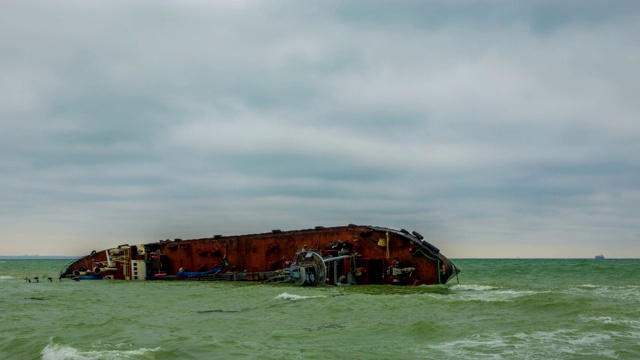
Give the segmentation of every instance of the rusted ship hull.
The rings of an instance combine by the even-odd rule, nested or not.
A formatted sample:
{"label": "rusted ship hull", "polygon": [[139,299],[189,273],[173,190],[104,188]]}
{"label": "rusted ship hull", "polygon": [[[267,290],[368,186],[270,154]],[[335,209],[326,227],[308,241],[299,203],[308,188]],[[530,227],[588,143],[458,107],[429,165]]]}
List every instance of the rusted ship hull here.
{"label": "rusted ship hull", "polygon": [[310,286],[348,284],[357,285],[380,284],[406,285],[435,284],[445,284],[461,271],[434,246],[424,240],[420,233],[374,226],[352,225],[338,227],[317,227],[312,229],[289,231],[274,230],[270,233],[230,236],[217,235],[213,237],[189,240],[174,239],[142,244],[124,244],[117,247],[91,253],[77,260],[62,271],[60,277],[78,280],[86,277],[129,280],[157,280],[170,279],[215,280],[280,281]]}

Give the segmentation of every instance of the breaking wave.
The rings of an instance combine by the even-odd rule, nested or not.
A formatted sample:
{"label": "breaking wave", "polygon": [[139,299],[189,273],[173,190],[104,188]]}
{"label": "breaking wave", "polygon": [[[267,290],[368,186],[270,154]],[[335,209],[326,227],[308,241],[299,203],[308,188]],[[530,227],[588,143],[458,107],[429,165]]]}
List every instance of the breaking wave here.
{"label": "breaking wave", "polygon": [[533,295],[543,292],[543,291],[522,290],[508,289],[503,289],[496,287],[486,285],[471,284],[467,285],[455,285],[451,287],[451,294],[460,301],[473,301],[496,302],[503,302],[512,300],[516,298]]}
{"label": "breaking wave", "polygon": [[494,290],[498,289],[498,288],[486,285],[468,284],[470,285],[454,285],[450,287],[451,290],[464,291],[483,291]]}
{"label": "breaking wave", "polygon": [[600,287],[599,285],[589,284],[582,284],[584,285],[580,285],[577,287],[586,288],[596,288]]}
{"label": "breaking wave", "polygon": [[14,279],[14,277],[7,275],[0,275],[0,280],[9,280]]}
{"label": "breaking wave", "polygon": [[160,350],[160,348],[150,349],[143,348],[130,350],[89,350],[85,351],[79,350],[73,347],[60,344],[48,344],[41,352],[42,360],[99,360],[134,359],[143,357],[148,354]]}
{"label": "breaking wave", "polygon": [[603,324],[607,324],[620,325],[629,327],[633,329],[640,329],[640,321],[631,319],[618,319],[607,316],[601,316],[597,317],[587,317],[581,318],[585,321],[590,322],[595,322]]}
{"label": "breaking wave", "polygon": [[[476,358],[487,358],[504,359],[525,357],[529,358],[556,357],[560,354],[564,356],[575,356],[616,358],[616,352],[607,347],[613,335],[597,332],[586,333],[565,329],[560,329],[553,331],[538,331],[502,336],[496,334],[486,335],[479,335],[469,338],[429,345],[426,348],[438,351],[449,357]],[[431,352],[425,348],[423,352]]]}
{"label": "breaking wave", "polygon": [[284,292],[275,297],[275,299],[282,300],[291,300],[293,301],[302,300],[314,298],[322,298],[327,297],[323,295],[311,296],[307,296],[291,294]]}
{"label": "breaking wave", "polygon": [[640,297],[640,286],[636,285],[615,286],[603,285],[596,285],[586,284],[570,288],[566,290],[566,293],[573,294],[582,294],[587,293],[593,296],[615,300],[634,300]]}

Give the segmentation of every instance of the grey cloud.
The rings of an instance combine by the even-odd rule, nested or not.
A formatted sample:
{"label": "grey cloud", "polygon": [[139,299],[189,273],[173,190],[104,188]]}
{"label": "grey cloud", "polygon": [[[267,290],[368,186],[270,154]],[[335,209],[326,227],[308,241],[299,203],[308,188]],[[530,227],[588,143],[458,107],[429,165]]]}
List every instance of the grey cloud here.
{"label": "grey cloud", "polygon": [[[361,6],[339,1],[307,6],[296,2],[156,3],[6,2],[0,5],[0,165],[0,211],[4,239],[21,238],[21,246],[6,253],[40,251],[42,239],[54,239],[46,251],[77,254],[118,242],[142,242],[159,238],[207,236],[210,232],[237,233],[349,223],[368,223],[415,229],[430,236],[450,256],[582,256],[611,251],[627,257],[636,230],[638,167],[637,83],[638,7],[633,3],[594,3],[577,7],[551,3],[487,3],[407,2]],[[575,245],[551,253],[544,251],[560,237]],[[537,254],[517,252],[540,244]]]}

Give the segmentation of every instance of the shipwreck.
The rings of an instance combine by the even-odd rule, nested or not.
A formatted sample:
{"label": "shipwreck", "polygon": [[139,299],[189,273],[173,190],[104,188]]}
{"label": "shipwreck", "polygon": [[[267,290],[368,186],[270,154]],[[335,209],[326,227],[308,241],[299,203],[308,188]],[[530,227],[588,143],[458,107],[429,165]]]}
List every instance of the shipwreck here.
{"label": "shipwreck", "polygon": [[113,248],[92,252],[68,265],[60,272],[60,279],[86,280],[106,279],[139,281],[148,280],[211,280],[285,282],[307,286],[332,285],[362,285],[381,284],[404,285],[426,285],[445,284],[459,274],[459,269],[433,245],[428,242],[416,231],[399,230],[383,227],[351,224],[346,226],[332,227],[317,226],[311,229],[286,231],[274,230],[268,233],[229,236],[215,235],[211,237],[190,240],[174,239],[142,244],[123,244]]}

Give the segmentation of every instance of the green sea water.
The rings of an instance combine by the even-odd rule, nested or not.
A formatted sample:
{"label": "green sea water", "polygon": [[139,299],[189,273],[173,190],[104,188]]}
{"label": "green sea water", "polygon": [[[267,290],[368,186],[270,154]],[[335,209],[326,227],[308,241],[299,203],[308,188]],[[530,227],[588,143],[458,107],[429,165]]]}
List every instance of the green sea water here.
{"label": "green sea water", "polygon": [[[57,275],[69,260],[0,260],[0,359],[493,359],[640,359],[640,260],[545,260],[461,259],[453,261],[463,270],[458,280],[446,286],[395,287],[391,286],[366,286],[310,288],[253,283],[166,281],[58,281]],[[41,277],[39,283],[27,282],[24,277]]]}

